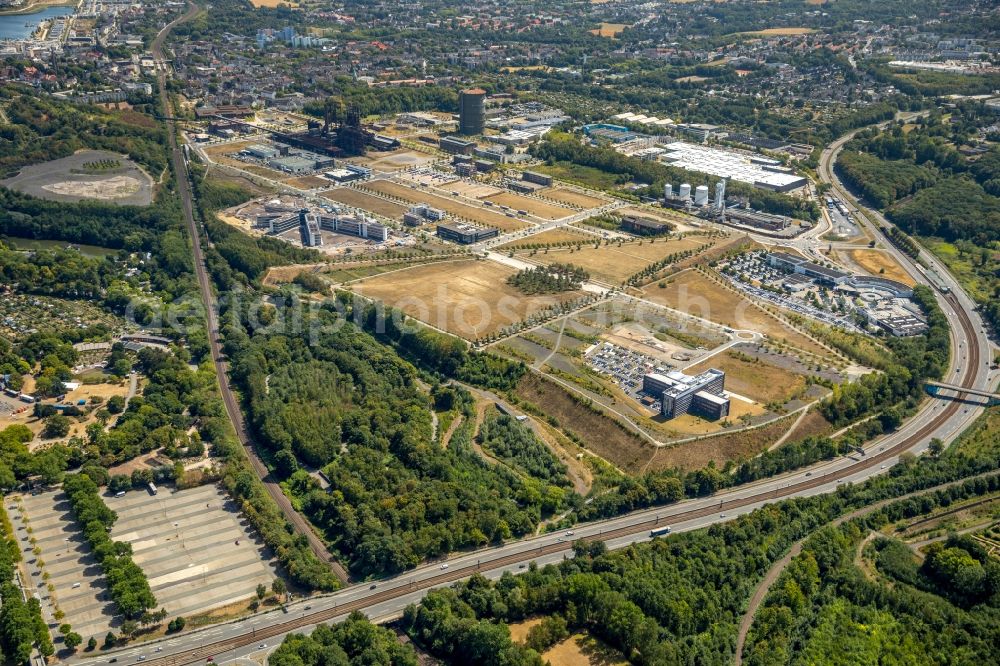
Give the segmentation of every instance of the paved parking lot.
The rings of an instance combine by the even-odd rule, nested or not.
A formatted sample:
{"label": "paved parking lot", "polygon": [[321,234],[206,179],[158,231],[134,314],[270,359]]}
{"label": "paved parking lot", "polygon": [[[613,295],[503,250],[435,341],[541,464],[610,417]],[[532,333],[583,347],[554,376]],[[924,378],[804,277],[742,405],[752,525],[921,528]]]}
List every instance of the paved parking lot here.
{"label": "paved parking lot", "polygon": [[[155,497],[147,491],[132,490],[122,497],[103,497],[107,505],[119,514],[111,538],[132,544],[134,560],[146,574],[160,607],[166,608],[170,617],[189,616],[252,597],[259,582],[269,586],[276,576],[263,543],[251,538],[235,504],[215,485],[179,491],[161,487]],[[86,641],[91,635],[101,640],[109,630],[117,632],[122,620],[108,594],[103,574],[78,528],[65,495],[60,491],[24,496],[20,504],[11,496],[6,503],[31,577],[30,588],[43,604],[43,613],[54,634],[60,622],[68,622]],[[65,613],[65,618],[57,621],[53,615],[57,607]],[[32,551],[35,546],[42,550],[37,558]],[[48,584],[55,588],[50,594]]]}
{"label": "paved parking lot", "polygon": [[277,574],[267,560],[266,546],[251,538],[235,504],[217,486],[209,485],[181,491],[161,487],[155,497],[147,491],[131,491],[123,497],[105,498],[107,503],[119,516],[112,530],[112,539],[132,544],[134,560],[145,572],[160,606],[166,608],[170,617],[178,615],[188,616],[245,599],[253,595],[259,582],[269,586]]}
{"label": "paved parking lot", "polygon": [[[7,507],[22,549],[31,578],[31,588],[42,603],[43,613],[55,636],[59,622],[52,616],[57,606],[66,614],[63,622],[69,622],[75,631],[86,639],[93,636],[101,640],[108,630],[116,630],[121,618],[116,618],[114,605],[109,599],[101,567],[94,558],[71,513],[69,503],[64,493],[59,491],[23,496],[21,504],[23,512],[17,509],[17,504],[8,499]],[[23,519],[26,515],[32,534],[28,533]],[[37,557],[32,552],[35,545],[42,550]],[[54,589],[50,594],[47,585],[52,584]],[[38,568],[39,560],[45,564],[42,568]],[[46,581],[43,577],[43,573],[50,575]],[[35,541],[34,546],[29,541],[33,536]]]}

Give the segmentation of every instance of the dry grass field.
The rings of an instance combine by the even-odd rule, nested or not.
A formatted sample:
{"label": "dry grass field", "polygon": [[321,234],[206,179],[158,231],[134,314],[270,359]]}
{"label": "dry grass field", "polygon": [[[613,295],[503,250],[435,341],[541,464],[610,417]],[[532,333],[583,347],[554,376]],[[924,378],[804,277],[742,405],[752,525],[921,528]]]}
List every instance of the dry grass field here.
{"label": "dry grass field", "polygon": [[462,196],[473,198],[487,198],[500,193],[504,192],[504,190],[484,183],[470,182],[462,180],[457,180],[449,182],[436,184],[439,189],[449,192],[457,192]]}
{"label": "dry grass field", "polygon": [[507,278],[516,272],[512,268],[488,261],[468,260],[418,266],[366,279],[352,285],[353,290],[365,296],[378,299],[421,321],[459,336],[472,340],[499,330],[536,312],[547,309],[557,303],[578,298],[582,293],[573,291],[544,296],[526,296],[506,283]]}
{"label": "dry grass field", "polygon": [[859,249],[846,251],[849,260],[874,276],[882,277],[898,281],[908,285],[916,285],[915,281],[889,253],[872,249]]}
{"label": "dry grass field", "polygon": [[[726,352],[712,357],[686,370],[689,374],[695,374],[714,367],[726,372],[725,388],[736,393],[764,404],[772,402],[785,402],[797,391],[805,387],[805,379],[801,376],[762,361],[755,362],[746,360],[731,352]],[[732,400],[733,406],[742,401]],[[738,418],[740,414],[734,414],[730,418]]]}
{"label": "dry grass field", "polygon": [[544,201],[509,192],[506,192],[484,198],[502,206],[507,206],[515,210],[523,210],[528,213],[544,219],[555,220],[563,218],[573,214],[573,210],[555,205]]}
{"label": "dry grass field", "polygon": [[606,460],[625,472],[637,475],[656,450],[653,444],[621,426],[613,419],[580,403],[567,390],[551,381],[543,379],[534,374],[528,374],[517,385],[515,392],[518,397],[533,404],[546,415],[555,418],[562,427],[576,436],[588,450]]}
{"label": "dry grass field", "polygon": [[556,244],[591,243],[595,242],[598,238],[591,234],[585,233],[568,226],[563,226],[538,233],[525,238],[518,239],[507,244],[502,245],[499,249],[507,249],[528,244]]}
{"label": "dry grass field", "polygon": [[292,178],[282,181],[287,185],[300,189],[306,190],[319,188],[322,187],[327,187],[331,184],[329,180],[316,176],[305,176],[301,177]]}
{"label": "dry grass field", "polygon": [[[715,434],[722,432],[725,428],[722,421],[711,421],[690,414],[686,414],[661,423],[662,429],[672,439]],[[744,416],[758,416],[766,412],[765,408],[759,404],[749,402],[736,398],[732,398],[728,421],[738,423],[740,418]],[[726,388],[729,388],[729,377],[727,376]],[[714,367],[709,364],[705,367]]]}
{"label": "dry grass field", "polygon": [[565,188],[556,187],[540,190],[537,194],[552,200],[561,202],[582,209],[588,209],[598,207],[606,203],[607,200]]}
{"label": "dry grass field", "polygon": [[823,357],[829,356],[830,352],[807,337],[771,315],[737,293],[718,284],[692,269],[666,281],[665,288],[660,288],[654,283],[642,290],[645,299],[733,328],[754,330],[776,341],[782,341],[801,350]]}
{"label": "dry grass field", "polygon": [[350,188],[338,188],[324,192],[320,196],[331,201],[338,202],[376,214],[395,219],[400,219],[408,207]]}
{"label": "dry grass field", "polygon": [[824,436],[828,435],[833,431],[833,427],[820,412],[812,408],[791,431],[786,442],[792,442],[813,436]]}
{"label": "dry grass field", "polygon": [[379,180],[365,183],[364,188],[399,198],[412,203],[426,203],[434,207],[442,209],[454,216],[468,220],[475,223],[496,227],[505,231],[515,231],[530,226],[524,222],[487,209],[469,205],[424,191],[418,190],[387,180]]}
{"label": "dry grass field", "polygon": [[614,38],[618,35],[623,32],[625,28],[630,27],[626,24],[614,23],[601,23],[599,29],[591,30],[591,34],[609,38]]}
{"label": "dry grass field", "polygon": [[816,31],[814,29],[802,27],[782,27],[780,28],[770,28],[762,30],[737,33],[735,34],[751,36],[793,36],[810,34]]}
{"label": "dry grass field", "polygon": [[676,445],[658,449],[644,471],[651,471],[676,468],[687,470],[694,470],[702,468],[712,461],[721,469],[727,461],[745,459],[756,455],[764,451],[784,434],[794,421],[795,415],[790,415],[755,429],[722,434]]}
{"label": "dry grass field", "polygon": [[542,659],[552,666],[625,666],[629,663],[622,654],[609,646],[588,635],[578,633],[555,645],[543,653]]}
{"label": "dry grass field", "polygon": [[699,247],[707,241],[704,237],[690,236],[680,239],[661,239],[637,241],[623,243],[621,247],[614,243],[596,248],[592,245],[586,245],[579,251],[567,249],[552,250],[545,254],[537,254],[533,259],[546,264],[555,262],[568,263],[584,268],[596,279],[618,285],[646,266],[671,254]]}

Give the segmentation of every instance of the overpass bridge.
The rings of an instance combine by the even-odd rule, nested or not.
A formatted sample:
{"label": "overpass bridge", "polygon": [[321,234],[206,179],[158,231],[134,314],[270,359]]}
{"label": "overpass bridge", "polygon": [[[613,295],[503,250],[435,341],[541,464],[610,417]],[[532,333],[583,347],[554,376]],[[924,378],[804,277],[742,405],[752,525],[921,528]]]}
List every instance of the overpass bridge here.
{"label": "overpass bridge", "polygon": [[988,406],[1000,405],[1000,393],[972,388],[966,388],[944,382],[934,381],[926,381],[925,388],[930,395],[945,398],[955,398],[972,396],[986,399]]}

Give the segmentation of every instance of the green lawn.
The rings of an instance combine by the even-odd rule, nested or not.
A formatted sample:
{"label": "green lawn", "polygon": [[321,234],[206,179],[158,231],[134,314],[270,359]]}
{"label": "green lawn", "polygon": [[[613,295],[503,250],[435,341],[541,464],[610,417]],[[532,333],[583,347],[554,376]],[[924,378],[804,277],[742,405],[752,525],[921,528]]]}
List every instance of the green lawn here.
{"label": "green lawn", "polygon": [[592,167],[579,165],[569,162],[558,162],[553,165],[542,165],[533,168],[533,170],[548,174],[559,180],[578,184],[596,190],[614,190],[623,182],[620,176],[602,171]]}

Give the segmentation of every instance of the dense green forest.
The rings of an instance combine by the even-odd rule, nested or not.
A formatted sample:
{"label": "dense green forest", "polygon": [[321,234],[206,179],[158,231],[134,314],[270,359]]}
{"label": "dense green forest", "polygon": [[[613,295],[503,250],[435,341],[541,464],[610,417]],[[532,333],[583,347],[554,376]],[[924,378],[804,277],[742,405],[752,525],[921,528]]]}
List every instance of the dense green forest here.
{"label": "dense green forest", "polygon": [[974,135],[977,124],[986,120],[981,105],[968,104],[958,107],[948,118],[936,111],[926,118],[917,118],[911,128],[898,124],[883,132],[873,129],[859,133],[839,156],[837,167],[846,182],[858,190],[877,207],[884,209],[887,217],[908,233],[920,236],[937,236],[949,241],[962,239],[981,244],[1000,240],[1000,148],[995,147],[974,159],[967,159],[957,148],[969,142]]}
{"label": "dense green forest", "polygon": [[[530,533],[542,518],[563,507],[568,498],[563,481],[553,485],[549,467],[543,466],[544,478],[535,478],[500,465],[489,465],[473,448],[476,415],[471,397],[460,391],[458,408],[465,417],[445,448],[436,441],[432,428],[430,394],[422,389],[415,369],[392,350],[328,309],[303,314],[301,330],[271,334],[268,330],[248,331],[234,324],[226,328],[226,349],[233,361],[233,376],[242,388],[251,424],[273,467],[304,512],[357,574],[366,575],[399,572],[429,557]],[[275,321],[289,322],[300,307],[293,293],[284,293],[286,308],[271,311]],[[320,469],[330,484],[325,490],[305,469]],[[450,357],[444,354],[436,363],[448,365]]]}
{"label": "dense green forest", "polygon": [[[585,145],[575,136],[554,132],[546,135],[546,140],[532,149],[533,155],[550,163],[566,162],[598,169],[606,173],[625,175],[636,182],[650,185],[643,193],[656,197],[661,196],[665,182],[709,183],[711,177],[700,173],[624,155],[609,147],[594,147]],[[820,213],[814,202],[757,188],[742,183],[730,182],[726,191],[747,197],[751,206],[766,212],[816,221]]]}
{"label": "dense green forest", "polygon": [[167,169],[166,145],[167,137],[162,125],[139,113],[107,111],[97,106],[58,101],[46,96],[35,94],[25,85],[0,85],[0,98],[9,121],[0,127],[0,175],[9,176],[19,167],[65,157],[85,148],[124,153],[140,164],[156,179]]}
{"label": "dense green forest", "polygon": [[570,264],[555,263],[547,265],[522,269],[508,278],[507,283],[528,295],[555,293],[578,289],[585,280],[589,279],[589,273],[583,269]]}
{"label": "dense green forest", "polygon": [[[929,459],[900,466],[892,474],[824,496],[791,500],[771,505],[724,524],[662,538],[609,553],[600,542],[575,544],[576,557],[556,565],[534,566],[521,575],[506,574],[494,583],[478,575],[449,589],[431,591],[419,604],[406,608],[403,623],[412,638],[435,655],[453,663],[510,664],[540,664],[535,651],[513,644],[505,624],[540,615],[555,619],[553,629],[528,640],[542,650],[569,633],[583,631],[617,648],[634,664],[723,664],[732,662],[736,631],[747,599],[767,570],[792,544],[843,513],[881,500],[996,468],[996,450],[974,463],[956,457]],[[1000,489],[1000,476],[995,474],[891,504],[872,515],[867,524],[874,528],[904,517],[916,516],[966,498],[980,496]],[[963,558],[959,558],[971,573],[959,572],[970,580],[986,579],[987,572],[995,572],[997,564],[982,565],[982,572]],[[1000,625],[985,629],[991,611],[977,626],[985,631],[971,643],[983,651]],[[762,610],[757,627],[767,627],[764,634],[781,641],[784,625],[768,626],[769,618]],[[910,639],[912,643],[934,641],[933,632]],[[835,653],[833,645],[825,652],[815,651],[819,662]],[[817,555],[821,570],[834,563]],[[831,530],[823,528],[814,541],[821,541]],[[849,564],[853,548],[840,556]],[[950,552],[941,558],[946,563],[956,559]],[[810,624],[803,622],[800,631],[810,631]],[[768,659],[750,663],[784,663]],[[788,654],[797,656],[794,642]],[[994,589],[986,585],[978,594]],[[953,643],[962,645],[958,634]],[[974,627],[962,629],[968,635]]]}
{"label": "dense green forest", "polygon": [[[0,596],[3,600],[0,610],[0,657],[7,663],[28,664],[32,649],[36,644],[42,656],[49,657],[55,653],[47,625],[42,615],[40,601],[31,595],[25,602],[15,575],[16,566],[22,559],[19,544],[13,532],[13,527],[5,507],[0,506],[0,584]],[[0,432],[0,443],[4,438]]]}
{"label": "dense green forest", "polygon": [[[825,528],[809,539],[772,589],[758,613],[745,650],[747,665],[815,663],[819,661],[836,664],[993,663],[1000,634],[1000,564],[974,537],[952,535],[927,547],[921,558],[901,541],[880,535],[865,546],[865,535],[898,520],[988,492],[996,492],[996,478],[967,483],[929,497],[901,502],[837,528]],[[856,562],[863,547],[863,558],[873,563],[872,571],[863,571]]]}
{"label": "dense green forest", "polygon": [[293,634],[286,636],[279,647],[267,657],[269,666],[416,666],[419,662],[413,647],[401,644],[391,630],[372,624],[362,613],[355,612],[342,622],[331,625],[319,625],[309,635]]}

